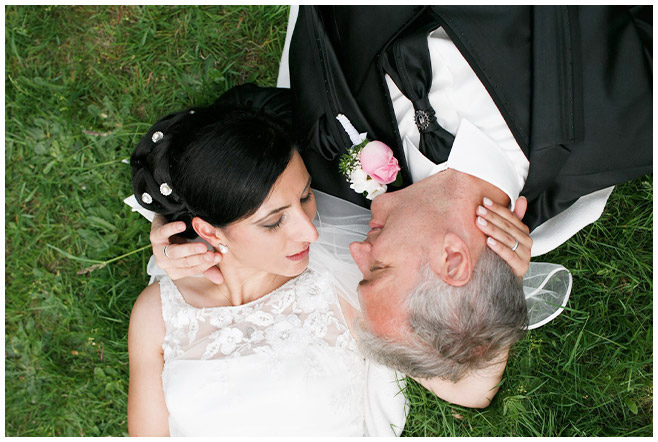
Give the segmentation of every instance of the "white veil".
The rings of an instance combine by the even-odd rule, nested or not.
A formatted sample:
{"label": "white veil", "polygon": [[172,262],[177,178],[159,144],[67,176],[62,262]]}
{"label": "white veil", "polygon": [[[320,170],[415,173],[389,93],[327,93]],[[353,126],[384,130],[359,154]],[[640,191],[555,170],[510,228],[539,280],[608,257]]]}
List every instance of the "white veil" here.
{"label": "white veil", "polygon": [[[358,302],[357,286],[362,276],[350,254],[349,243],[356,241],[362,241],[369,230],[370,211],[351,203],[316,190],[314,190],[318,208],[318,216],[314,222],[319,234],[319,240],[311,244],[310,269],[331,275],[342,296],[356,308],[360,310]],[[572,283],[571,273],[562,265],[540,262],[531,262],[523,282],[528,311],[528,329],[537,328],[549,322],[560,314],[566,305],[571,291]]]}

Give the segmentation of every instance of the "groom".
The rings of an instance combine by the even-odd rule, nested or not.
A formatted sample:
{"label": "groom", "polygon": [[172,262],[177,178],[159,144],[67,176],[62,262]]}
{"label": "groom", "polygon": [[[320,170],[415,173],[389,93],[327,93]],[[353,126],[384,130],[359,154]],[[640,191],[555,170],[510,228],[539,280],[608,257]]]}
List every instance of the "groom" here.
{"label": "groom", "polygon": [[[485,238],[475,225],[475,212],[485,195],[498,204],[513,206],[520,193],[528,200],[513,209],[533,231],[533,256],[549,251],[598,218],[613,185],[651,172],[651,10],[620,7],[300,7],[290,46],[290,78],[298,132],[315,188],[365,206],[369,202],[352,191],[338,171],[338,159],[351,143],[334,116],[344,113],[358,130],[390,145],[402,167],[403,188],[377,197],[372,204],[371,231],[365,241],[352,246],[353,255],[365,278],[359,289],[366,322],[363,339],[378,360],[419,378],[460,379],[501,358],[520,333],[526,314],[518,281],[485,245]],[[506,242],[507,253],[518,253],[515,237]],[[167,230],[153,230],[160,241]],[[157,258],[163,247],[153,246]]]}
{"label": "groom", "polygon": [[[338,158],[352,143],[335,118],[338,113],[346,115],[358,131],[389,145],[403,168],[403,189],[381,195],[372,202],[371,232],[366,240],[350,249],[365,278],[359,289],[366,325],[361,341],[378,361],[420,378],[440,377],[454,381],[501,358],[518,337],[526,314],[521,289],[507,265],[488,250],[474,214],[486,195],[501,205],[513,204],[520,193],[526,197],[529,206],[515,209],[535,235],[534,255],[549,251],[598,218],[614,185],[652,172],[651,8],[603,7],[457,7],[453,6],[341,7],[300,7],[290,46],[290,80],[296,127],[304,150],[303,157],[318,189],[367,207],[368,201],[353,192],[338,171]],[[510,238],[505,247],[516,250],[518,238]]]}

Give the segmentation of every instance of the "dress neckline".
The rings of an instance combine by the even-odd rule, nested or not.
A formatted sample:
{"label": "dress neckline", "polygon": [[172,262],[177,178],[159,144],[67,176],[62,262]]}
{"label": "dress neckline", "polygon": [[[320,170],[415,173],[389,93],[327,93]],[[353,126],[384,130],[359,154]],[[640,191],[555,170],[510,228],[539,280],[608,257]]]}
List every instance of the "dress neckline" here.
{"label": "dress neckline", "polygon": [[303,272],[289,280],[280,286],[260,297],[246,303],[234,306],[230,305],[210,307],[197,307],[188,303],[173,280],[167,276],[163,280],[167,280],[172,287],[174,295],[179,302],[183,304],[188,308],[205,311],[220,309],[233,309],[233,310],[255,305],[264,301],[285,288],[292,284],[306,274],[313,271],[307,267]]}

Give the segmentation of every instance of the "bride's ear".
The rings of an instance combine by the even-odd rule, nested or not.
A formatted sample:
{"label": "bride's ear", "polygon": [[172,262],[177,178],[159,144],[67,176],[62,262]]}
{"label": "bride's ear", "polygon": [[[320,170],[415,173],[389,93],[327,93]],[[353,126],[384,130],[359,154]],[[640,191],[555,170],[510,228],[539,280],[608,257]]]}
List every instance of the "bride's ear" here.
{"label": "bride's ear", "polygon": [[436,275],[442,279],[448,284],[457,287],[465,285],[471,278],[473,271],[473,263],[468,245],[460,236],[451,232],[447,232],[444,237],[442,246],[430,257],[430,266]]}
{"label": "bride's ear", "polygon": [[226,241],[220,229],[210,224],[202,219],[198,217],[194,217],[192,221],[192,226],[196,233],[203,239],[212,245],[215,246],[220,243],[225,243]]}

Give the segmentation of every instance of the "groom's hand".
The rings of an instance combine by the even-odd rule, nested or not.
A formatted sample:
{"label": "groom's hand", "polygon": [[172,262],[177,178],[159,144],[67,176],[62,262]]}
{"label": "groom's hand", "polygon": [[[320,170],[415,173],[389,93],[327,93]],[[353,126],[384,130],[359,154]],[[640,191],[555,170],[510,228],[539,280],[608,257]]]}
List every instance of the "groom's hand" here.
{"label": "groom's hand", "polygon": [[[221,253],[208,251],[206,244],[195,242],[182,242],[176,235],[185,230],[185,223],[181,222],[167,223],[163,216],[156,215],[153,221],[150,235],[150,239],[156,263],[172,280],[202,274],[208,279],[216,284],[222,284],[223,277],[217,265],[221,260]],[[165,247],[167,247],[167,256],[165,256]]]}

